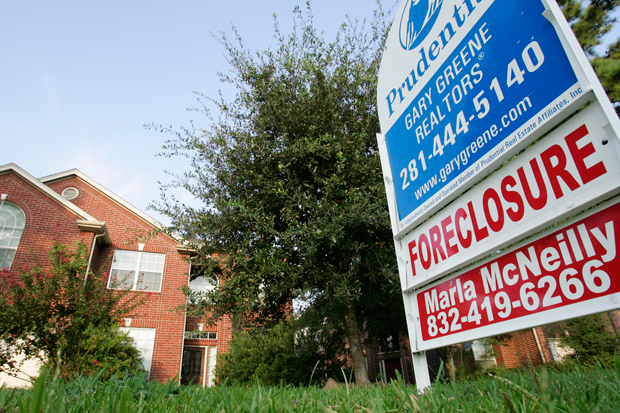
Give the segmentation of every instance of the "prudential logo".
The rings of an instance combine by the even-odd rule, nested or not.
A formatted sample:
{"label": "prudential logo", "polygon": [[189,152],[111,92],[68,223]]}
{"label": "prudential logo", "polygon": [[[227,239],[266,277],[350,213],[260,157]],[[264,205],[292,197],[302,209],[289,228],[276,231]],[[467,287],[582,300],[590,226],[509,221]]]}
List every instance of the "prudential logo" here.
{"label": "prudential logo", "polygon": [[444,0],[407,0],[407,3],[401,16],[399,32],[401,46],[406,50],[412,50],[423,41],[433,26],[438,16]]}

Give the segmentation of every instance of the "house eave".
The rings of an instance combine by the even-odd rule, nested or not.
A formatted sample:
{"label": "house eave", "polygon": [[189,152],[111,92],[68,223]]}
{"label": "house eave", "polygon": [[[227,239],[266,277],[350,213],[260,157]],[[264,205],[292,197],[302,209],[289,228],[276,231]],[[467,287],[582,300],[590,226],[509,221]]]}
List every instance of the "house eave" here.
{"label": "house eave", "polygon": [[99,243],[103,245],[110,245],[112,242],[105,222],[81,220],[76,221],[78,227],[81,231],[92,232],[96,235],[105,235],[98,239]]}

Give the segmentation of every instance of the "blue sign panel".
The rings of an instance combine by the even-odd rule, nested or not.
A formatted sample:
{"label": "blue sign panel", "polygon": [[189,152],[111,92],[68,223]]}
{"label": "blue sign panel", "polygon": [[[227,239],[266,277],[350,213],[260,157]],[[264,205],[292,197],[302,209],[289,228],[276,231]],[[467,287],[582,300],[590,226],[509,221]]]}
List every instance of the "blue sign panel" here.
{"label": "blue sign panel", "polygon": [[[554,28],[543,15],[544,7],[539,0],[498,1],[472,0],[455,1],[443,0],[430,0],[415,2],[408,0],[402,16],[396,16],[401,52],[417,54],[405,78],[395,80],[378,99],[379,106],[383,105],[382,128],[389,124],[389,130],[384,132],[394,185],[399,221],[402,228],[419,217],[453,190],[468,181],[525,137],[550,120],[582,92]],[[421,5],[428,8],[425,19],[410,17],[412,9]],[[482,8],[485,2],[486,11],[475,20],[472,15],[477,7]],[[458,28],[472,26],[467,33],[459,36]],[[440,11],[451,20],[435,20]],[[421,42],[419,36],[426,36],[420,48],[412,48]],[[417,94],[408,103],[407,92]],[[459,44],[449,44],[455,38]],[[433,31],[428,27],[435,22]]]}

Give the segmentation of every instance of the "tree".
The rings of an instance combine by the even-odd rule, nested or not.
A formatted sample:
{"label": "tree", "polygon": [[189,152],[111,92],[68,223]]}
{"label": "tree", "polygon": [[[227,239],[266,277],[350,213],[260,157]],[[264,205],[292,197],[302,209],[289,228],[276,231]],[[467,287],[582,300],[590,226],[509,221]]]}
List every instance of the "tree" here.
{"label": "tree", "polygon": [[128,295],[128,290],[108,290],[105,273],[97,275],[90,273],[86,283],[84,278],[87,270],[87,249],[82,242],[69,247],[57,240],[50,252],[51,269],[22,269],[15,273],[4,270],[0,273],[0,340],[0,370],[10,374],[18,372],[20,367],[18,355],[28,359],[37,358],[47,368],[59,366],[60,376],[66,378],[81,373],[87,374],[97,371],[106,363],[112,363],[111,369],[136,368],[139,362],[139,353],[130,349],[129,338],[115,328],[123,316],[145,301],[141,294]]}
{"label": "tree", "polygon": [[[377,73],[387,31],[387,20],[380,9],[370,30],[351,22],[344,23],[333,42],[327,43],[313,26],[310,10],[306,16],[296,7],[294,30],[289,36],[282,35],[276,23],[277,48],[254,53],[244,48],[236,30],[237,45],[224,34],[221,38],[233,73],[221,76],[221,81],[237,88],[235,100],[211,100],[220,114],[208,129],[185,128],[177,131],[158,125],[149,126],[175,135],[164,146],[164,156],[182,155],[191,159],[192,171],[177,176],[172,186],[185,188],[205,206],[195,208],[184,205],[164,190],[161,201],[152,207],[171,218],[170,230],[191,241],[198,252],[197,265],[222,268],[221,285],[199,304],[195,315],[209,315],[215,319],[229,313],[249,324],[270,325],[287,316],[293,300],[305,296],[314,308],[324,309],[325,323],[345,331],[358,384],[368,382],[361,335],[366,326],[391,327],[404,324],[404,314],[376,138],[379,127],[376,105]],[[378,314],[378,306],[395,309],[391,312]]]}
{"label": "tree", "polygon": [[616,20],[610,13],[620,4],[620,0],[596,0],[588,2],[581,0],[557,0],[579,42],[588,57],[612,103],[616,106],[616,110],[620,115],[620,109],[618,105],[620,101],[620,39],[607,46],[607,52],[601,55],[594,49],[601,44],[603,36],[610,31]]}

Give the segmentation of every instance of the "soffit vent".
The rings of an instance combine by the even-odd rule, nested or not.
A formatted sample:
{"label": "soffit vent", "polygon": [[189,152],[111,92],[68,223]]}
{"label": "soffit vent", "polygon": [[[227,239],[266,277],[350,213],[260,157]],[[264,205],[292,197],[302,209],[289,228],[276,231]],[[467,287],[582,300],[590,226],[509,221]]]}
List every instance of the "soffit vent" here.
{"label": "soffit vent", "polygon": [[65,188],[62,192],[62,195],[65,199],[70,200],[72,200],[78,197],[79,193],[78,189],[77,189],[73,187],[67,187],[69,188]]}

